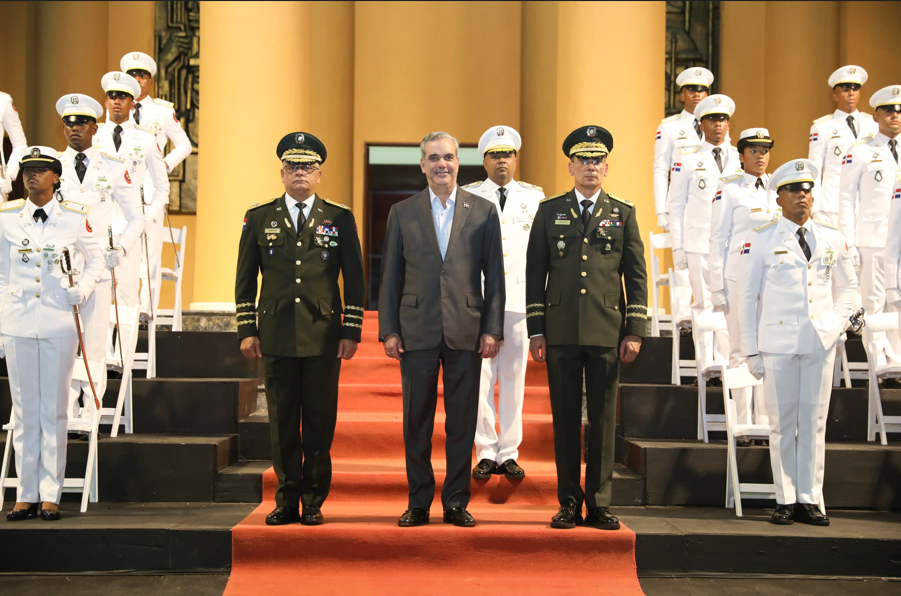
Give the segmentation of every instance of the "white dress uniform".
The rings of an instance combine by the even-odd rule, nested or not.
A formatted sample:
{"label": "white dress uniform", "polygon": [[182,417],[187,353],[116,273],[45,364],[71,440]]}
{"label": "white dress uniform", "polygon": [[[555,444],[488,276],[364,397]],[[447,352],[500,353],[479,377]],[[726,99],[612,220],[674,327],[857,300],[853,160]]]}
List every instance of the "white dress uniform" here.
{"label": "white dress uniform", "polygon": [[[850,114],[837,109],[833,114],[826,115],[814,121],[810,129],[809,146],[809,158],[817,166],[819,173],[812,214],[817,219],[838,226],[840,181],[843,158],[854,143],[869,139],[878,132],[878,128],[870,115],[856,110]],[[849,64],[834,71],[827,82],[831,89],[840,84],[852,84],[863,85],[867,79],[867,72],[861,67]]]}
{"label": "white dress uniform", "polygon": [[89,295],[101,276],[104,264],[99,245],[87,216],[89,208],[70,201],[59,203],[53,199],[43,208],[48,217],[45,222],[33,220],[38,207],[30,201],[21,199],[0,205],[0,325],[7,363],[13,408],[15,463],[18,480],[17,502],[60,502],[66,462],[67,415],[70,380],[74,366],[78,343],[73,311],[66,298],[67,278],[63,275],[59,262],[64,247],[83,255],[86,263],[79,284],[84,295]]}
{"label": "white dress uniform", "polygon": [[[766,174],[758,178],[749,174],[735,175],[722,179],[713,202],[709,264],[711,293],[724,293],[726,298],[725,312],[730,340],[729,368],[739,367],[744,361],[741,351],[737,301],[737,290],[740,256],[747,236],[753,229],[764,225],[781,215],[781,209],[776,205],[775,196],[767,190],[768,178]],[[739,420],[744,424],[754,423],[766,424],[765,406],[760,395],[755,401],[753,412],[751,406],[752,391],[747,388],[731,391]]]}
{"label": "white dress uniform", "polygon": [[[891,302],[892,306],[896,308],[901,307],[901,233],[888,234],[885,252],[885,283],[887,295],[890,291],[895,294],[894,302],[887,297],[887,302]],[[901,173],[895,179],[888,225],[890,230],[901,230]]]}
{"label": "white dress uniform", "polygon": [[[840,233],[834,227],[809,220],[803,225],[811,256],[809,262],[799,244],[799,226],[783,217],[748,235],[739,264],[738,304],[742,354],[747,357],[761,355],[764,364],[766,406],[770,425],[770,455],[778,504],[808,503],[815,504],[820,501],[824,472],[826,422],[831,391],[835,346],[852,310],[857,282],[850,256]],[[817,174],[814,164],[807,159],[781,166],[774,174],[770,185],[796,177],[795,164],[800,163],[812,185]]]}
{"label": "white dress uniform", "polygon": [[[716,147],[705,140],[700,147],[682,150],[681,160],[673,164],[668,201],[670,217],[670,232],[673,251],[684,250],[687,256],[689,277],[692,289],[692,310],[697,316],[713,313],[709,284],[709,264],[712,205],[720,179],[741,173],[739,156],[734,147],[723,144]],[[716,362],[725,362],[729,356],[728,332],[706,333],[697,341],[698,349],[696,356],[704,369]],[[714,149],[719,149],[723,168],[720,172],[714,156]],[[723,96],[710,96],[698,105],[699,109],[707,100]]]}
{"label": "white dress uniform", "polygon": [[6,180],[0,179],[0,194],[8,194],[11,189],[11,185],[18,175],[20,158],[25,154],[27,143],[21,122],[10,95],[0,92],[0,141],[2,141],[4,132],[9,136],[12,147],[7,163]]}

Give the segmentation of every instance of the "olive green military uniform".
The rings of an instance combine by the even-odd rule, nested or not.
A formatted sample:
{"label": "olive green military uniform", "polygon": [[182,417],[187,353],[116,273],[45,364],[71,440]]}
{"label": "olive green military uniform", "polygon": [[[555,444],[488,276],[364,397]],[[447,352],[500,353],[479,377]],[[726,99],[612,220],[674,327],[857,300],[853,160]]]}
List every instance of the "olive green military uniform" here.
{"label": "olive green military uniform", "polygon": [[[365,286],[360,244],[353,215],[349,208],[316,196],[300,233],[295,229],[284,197],[253,207],[246,214],[239,249],[236,283],[238,339],[259,336],[263,355],[267,399],[269,410],[273,465],[278,479],[276,505],[295,507],[299,504],[320,507],[328,494],[331,476],[330,447],[335,431],[340,361],[336,356],[340,339],[361,340]],[[338,282],[339,272],[344,275],[344,310]],[[257,279],[262,272],[262,288],[256,305]]]}
{"label": "olive green military uniform", "polygon": [[[634,206],[629,202],[600,191],[587,226],[583,225],[575,190],[541,201],[533,223],[527,251],[527,324],[529,336],[545,335],[547,343],[547,367],[552,408],[559,498],[561,504],[573,498],[580,508],[584,500],[589,509],[610,506],[615,442],[615,414],[619,372],[618,346],[625,335],[645,336],[647,320],[647,280],[643,247]],[[580,486],[582,399],[583,370],[587,394],[588,420],[585,492]]]}

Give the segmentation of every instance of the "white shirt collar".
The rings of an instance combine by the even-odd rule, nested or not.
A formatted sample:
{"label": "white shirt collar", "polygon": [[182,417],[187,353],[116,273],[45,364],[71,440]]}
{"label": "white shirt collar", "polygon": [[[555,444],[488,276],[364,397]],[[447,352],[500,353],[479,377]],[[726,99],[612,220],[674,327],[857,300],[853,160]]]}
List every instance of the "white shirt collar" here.
{"label": "white shirt collar", "polygon": [[[457,187],[456,184],[450,195],[447,202],[449,206],[451,205],[455,205],[456,196],[457,192]],[[439,197],[434,193],[430,186],[429,188],[430,201],[433,205],[436,201],[440,201]]]}
{"label": "white shirt collar", "polygon": [[[75,158],[79,152],[69,146],[67,146],[60,158],[66,158],[72,162],[73,166],[75,162]],[[94,150],[95,152],[95,148],[92,144],[92,146],[82,152],[86,157],[85,161],[90,162],[93,156]]]}
{"label": "white shirt collar", "polygon": [[291,208],[298,204],[302,205],[301,209],[307,208],[306,211],[309,212],[316,197],[315,193],[307,199],[303,201],[298,201],[292,197],[286,192],[284,196],[286,204],[290,213],[293,219],[293,214],[291,214]]}
{"label": "white shirt collar", "polygon": [[[758,177],[747,173],[743,173],[744,181],[748,184],[753,188],[755,187]],[[763,183],[765,191],[768,181],[768,174],[764,173],[759,178]]]}
{"label": "white shirt collar", "polygon": [[859,120],[859,110],[855,110],[851,113],[845,112],[837,108],[834,113],[834,117],[843,121],[845,121],[849,115],[853,117],[855,121]]}
{"label": "white shirt collar", "polygon": [[581,204],[583,200],[589,200],[593,206],[596,202],[602,189],[600,188],[590,197],[586,197],[581,194],[577,189],[574,188],[577,200],[581,208]]}
{"label": "white shirt collar", "polygon": [[54,198],[42,207],[39,207],[32,202],[28,199],[26,199],[27,213],[28,211],[29,221],[34,221],[34,214],[37,209],[43,209],[47,215],[49,220],[53,212],[56,201],[57,202]]}

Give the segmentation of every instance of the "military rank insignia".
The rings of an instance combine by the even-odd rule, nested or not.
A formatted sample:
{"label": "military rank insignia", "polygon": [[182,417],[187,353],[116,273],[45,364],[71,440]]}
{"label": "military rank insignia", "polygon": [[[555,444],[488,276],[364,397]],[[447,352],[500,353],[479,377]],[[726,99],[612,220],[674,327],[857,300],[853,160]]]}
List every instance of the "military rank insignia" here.
{"label": "military rank insignia", "polygon": [[704,179],[703,178],[699,180],[698,186],[701,190],[702,188],[702,190],[706,188],[706,183]]}
{"label": "military rank insignia", "polygon": [[315,229],[315,234],[325,236],[329,236],[338,237],[339,234],[337,228],[333,226],[320,225]]}

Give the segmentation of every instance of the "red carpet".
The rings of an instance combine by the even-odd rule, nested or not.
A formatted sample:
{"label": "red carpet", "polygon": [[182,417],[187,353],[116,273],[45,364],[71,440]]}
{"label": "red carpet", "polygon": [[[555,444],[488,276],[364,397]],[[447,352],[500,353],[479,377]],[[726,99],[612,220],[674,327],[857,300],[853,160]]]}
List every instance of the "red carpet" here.
{"label": "red carpet", "polygon": [[401,529],[395,523],[408,504],[403,452],[400,370],[397,362],[386,358],[376,336],[376,313],[366,312],[361,346],[354,359],[342,365],[338,423],[332,451],[334,473],[331,493],[323,509],[327,523],[318,527],[264,525],[265,516],[274,506],[275,476],[271,468],[264,474],[264,502],[233,530],[233,562],[225,596],[268,594],[341,595],[458,595],[480,592],[494,596],[572,594],[631,596],[643,594],[635,573],[635,534],[627,528],[612,533],[589,528],[551,530],[548,523],[557,508],[551,420],[544,366],[529,362],[524,417],[524,439],[519,460],[528,476],[518,484],[497,476],[488,481],[473,481],[470,511],[479,524],[471,530],[441,523],[440,491],[443,476],[444,430],[443,404],[439,402],[433,444],[433,460],[438,482],[430,526]]}

